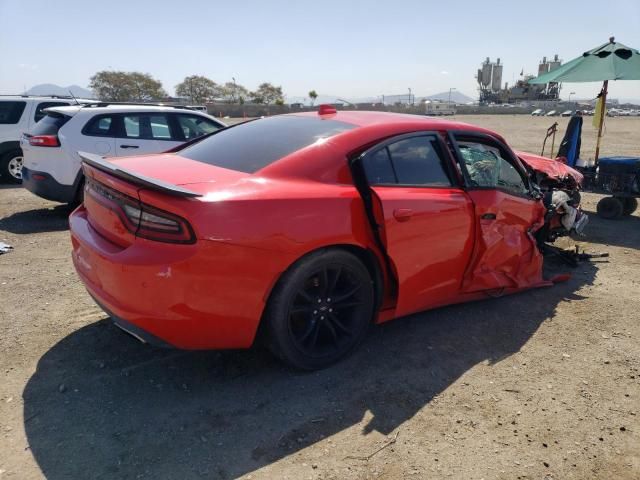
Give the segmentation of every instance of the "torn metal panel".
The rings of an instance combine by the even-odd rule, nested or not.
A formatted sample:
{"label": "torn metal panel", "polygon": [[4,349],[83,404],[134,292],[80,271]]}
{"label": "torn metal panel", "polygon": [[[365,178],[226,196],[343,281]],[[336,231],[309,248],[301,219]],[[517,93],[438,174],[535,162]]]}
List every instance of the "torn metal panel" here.
{"label": "torn metal panel", "polygon": [[543,258],[538,248],[534,234],[544,223],[544,208],[540,202],[525,199],[521,199],[496,191],[469,191],[474,202],[476,213],[476,229],[474,253],[463,280],[462,291],[468,293],[496,289],[510,288],[521,289],[550,285],[548,281],[544,280],[542,272]]}

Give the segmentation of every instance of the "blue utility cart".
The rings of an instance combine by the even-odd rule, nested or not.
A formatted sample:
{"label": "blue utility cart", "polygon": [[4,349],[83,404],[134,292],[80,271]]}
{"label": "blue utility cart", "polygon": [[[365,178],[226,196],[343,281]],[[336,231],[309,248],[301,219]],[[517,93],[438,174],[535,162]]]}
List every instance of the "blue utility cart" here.
{"label": "blue utility cart", "polygon": [[627,215],[631,215],[637,208],[640,195],[640,157],[618,156],[600,158],[596,168],[578,168],[585,176],[583,187],[584,191],[610,195],[598,201],[597,208],[598,216],[608,219],[615,219]]}

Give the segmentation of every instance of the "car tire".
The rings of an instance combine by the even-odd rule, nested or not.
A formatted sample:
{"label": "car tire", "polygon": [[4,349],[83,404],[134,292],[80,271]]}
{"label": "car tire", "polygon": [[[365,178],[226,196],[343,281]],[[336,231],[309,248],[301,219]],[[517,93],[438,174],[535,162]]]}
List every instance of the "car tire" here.
{"label": "car tire", "polygon": [[636,198],[632,197],[626,197],[625,199],[624,197],[623,208],[623,215],[627,216],[633,214],[637,209],[638,205],[638,201]]}
{"label": "car tire", "polygon": [[79,182],[77,190],[74,199],[67,204],[71,210],[73,210],[82,204],[84,199],[84,189],[85,183],[83,176]]}
{"label": "car tire", "polygon": [[299,370],[315,370],[329,366],[350,353],[363,339],[372,321],[375,305],[374,285],[368,270],[358,258],[350,253],[339,249],[324,249],[308,255],[294,264],[280,279],[271,296],[263,319],[270,350],[286,363]]}
{"label": "car tire", "polygon": [[618,198],[614,197],[605,197],[600,200],[597,205],[597,213],[601,218],[608,219],[616,219],[622,216],[623,212],[623,204]]}
{"label": "car tire", "polygon": [[0,177],[4,182],[18,184],[22,182],[21,172],[23,161],[23,154],[21,150],[18,149],[12,150],[4,154],[0,159]]}

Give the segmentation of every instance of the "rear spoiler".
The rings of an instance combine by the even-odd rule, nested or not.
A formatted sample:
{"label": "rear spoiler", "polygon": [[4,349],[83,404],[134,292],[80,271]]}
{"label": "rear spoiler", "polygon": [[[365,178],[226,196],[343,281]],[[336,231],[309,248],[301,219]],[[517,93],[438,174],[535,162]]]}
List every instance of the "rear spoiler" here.
{"label": "rear spoiler", "polygon": [[80,151],[77,153],[85,164],[114,176],[144,187],[170,195],[181,197],[198,197],[203,195],[183,188],[179,186],[170,184],[163,181],[152,178],[121,168],[98,155]]}

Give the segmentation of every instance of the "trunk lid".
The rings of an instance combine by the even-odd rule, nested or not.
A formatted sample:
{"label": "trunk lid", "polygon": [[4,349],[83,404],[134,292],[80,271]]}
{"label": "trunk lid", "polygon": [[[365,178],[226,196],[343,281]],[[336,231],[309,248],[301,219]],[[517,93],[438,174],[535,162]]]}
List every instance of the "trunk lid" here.
{"label": "trunk lid", "polygon": [[158,213],[179,217],[178,220],[189,218],[194,199],[214,190],[225,189],[249,174],[208,165],[181,157],[175,154],[148,155],[105,160],[100,156],[83,152],[78,152],[83,160],[83,167],[87,185],[85,190],[84,203],[90,225],[101,235],[116,245],[125,248],[133,243],[137,236],[143,236],[139,228],[131,218],[136,209],[160,209]]}
{"label": "trunk lid", "polygon": [[178,186],[182,186],[199,183],[226,183],[233,182],[249,175],[248,174],[214,166],[198,161],[182,157],[175,153],[162,153],[164,154],[145,155],[129,157],[113,158],[108,161],[118,168],[132,173],[136,175]]}

